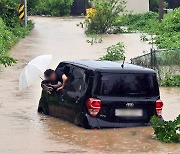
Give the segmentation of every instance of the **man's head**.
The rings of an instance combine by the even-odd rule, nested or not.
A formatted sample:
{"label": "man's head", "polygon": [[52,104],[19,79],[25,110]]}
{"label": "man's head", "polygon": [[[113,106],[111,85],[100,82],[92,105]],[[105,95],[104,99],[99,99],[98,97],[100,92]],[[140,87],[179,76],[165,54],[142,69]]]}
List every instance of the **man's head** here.
{"label": "man's head", "polygon": [[44,73],[44,76],[46,80],[55,81],[56,79],[56,75],[55,71],[51,69],[47,69]]}

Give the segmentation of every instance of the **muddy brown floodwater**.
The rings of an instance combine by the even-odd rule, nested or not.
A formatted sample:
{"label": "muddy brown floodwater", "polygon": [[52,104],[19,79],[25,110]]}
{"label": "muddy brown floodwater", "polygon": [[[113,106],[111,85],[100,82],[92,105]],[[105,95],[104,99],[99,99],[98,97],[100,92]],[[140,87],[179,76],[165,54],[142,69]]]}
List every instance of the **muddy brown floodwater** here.
{"label": "muddy brown floodwater", "polygon": [[[141,54],[143,50],[148,51],[149,49],[149,45],[139,41],[139,34],[113,35],[105,36],[102,43],[91,46],[90,44],[86,43],[87,38],[84,34],[82,29],[75,26],[83,19],[77,18],[70,19],[39,17],[30,17],[35,21],[36,25],[29,36],[19,42],[10,52],[18,61],[18,63],[12,67],[5,68],[0,75],[0,153],[25,154],[58,153],[131,153],[136,154],[142,153],[151,154],[158,153],[156,154],[176,153],[180,152],[180,144],[168,144],[162,143],[153,138],[153,131],[151,127],[145,127],[117,129],[93,130],[85,130],[62,120],[47,116],[41,115],[37,113],[38,100],[39,100],[41,91],[40,86],[40,80],[35,83],[34,85],[23,92],[18,92],[18,78],[21,70],[30,59],[42,54],[52,54],[54,58],[52,65],[54,68],[61,60],[80,59],[96,59],[103,55],[105,48],[120,41],[125,42],[127,49],[126,53],[127,59]],[[174,119],[180,112],[180,89],[176,88],[160,88],[161,92],[162,100],[164,100],[164,110],[163,114],[165,119]]]}

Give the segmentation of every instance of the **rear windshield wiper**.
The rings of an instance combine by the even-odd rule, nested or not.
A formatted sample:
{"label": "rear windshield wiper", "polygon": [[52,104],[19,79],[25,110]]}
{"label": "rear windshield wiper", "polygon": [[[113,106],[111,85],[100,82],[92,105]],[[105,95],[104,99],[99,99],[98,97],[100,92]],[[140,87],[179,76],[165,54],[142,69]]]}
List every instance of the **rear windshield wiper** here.
{"label": "rear windshield wiper", "polygon": [[129,93],[129,95],[146,95],[148,93]]}

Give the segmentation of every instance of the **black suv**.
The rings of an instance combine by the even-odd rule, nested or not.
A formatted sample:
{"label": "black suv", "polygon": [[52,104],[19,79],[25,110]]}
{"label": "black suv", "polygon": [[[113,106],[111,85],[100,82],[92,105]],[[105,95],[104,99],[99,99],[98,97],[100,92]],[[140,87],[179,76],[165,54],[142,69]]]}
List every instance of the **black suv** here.
{"label": "black suv", "polygon": [[159,89],[155,71],[153,70],[126,63],[125,63],[123,68],[122,63],[106,61],[95,61],[86,60],[82,61],[66,61],[59,64],[57,68],[61,68],[65,70],[65,72],[68,77],[68,81],[64,89],[59,92],[54,91],[50,94],[43,90],[39,104],[38,111],[47,114],[67,120],[85,128],[106,128],[142,126],[150,125],[150,118],[155,115],[162,119],[161,113],[163,104],[160,98]]}

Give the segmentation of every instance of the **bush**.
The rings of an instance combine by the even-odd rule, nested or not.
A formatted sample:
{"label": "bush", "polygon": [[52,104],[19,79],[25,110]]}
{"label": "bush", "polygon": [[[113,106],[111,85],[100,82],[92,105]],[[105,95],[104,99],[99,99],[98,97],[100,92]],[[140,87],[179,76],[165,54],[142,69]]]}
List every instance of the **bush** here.
{"label": "bush", "polygon": [[29,10],[29,14],[41,14],[39,15],[43,14],[46,15],[59,16],[70,15],[72,5],[73,1],[74,0],[35,0],[37,1],[33,0],[32,1],[28,1]]}
{"label": "bush", "polygon": [[3,53],[1,53],[0,56],[0,64],[4,65],[5,67],[8,66],[12,66],[15,62],[16,64],[16,60],[7,54]]}
{"label": "bush", "polygon": [[166,76],[165,81],[164,79],[161,83],[161,86],[171,86],[176,87],[174,86],[179,87],[180,87],[180,74],[176,75],[172,76],[174,77]]}
{"label": "bush", "polygon": [[5,25],[8,27],[14,28],[15,25],[20,25],[20,21],[18,17],[18,6],[19,1],[15,0],[0,0],[0,16],[3,20]]}
{"label": "bush", "polygon": [[113,45],[107,48],[107,52],[105,56],[104,54],[104,56],[100,58],[100,60],[104,60],[115,61],[123,60],[125,56],[124,55],[125,51],[125,47],[123,43],[120,42],[115,45]]}
{"label": "bush", "polygon": [[161,52],[157,53],[157,57],[158,65],[163,66],[161,65],[165,66],[174,65],[180,66],[180,49],[173,49],[175,50],[171,50],[159,51]]}
{"label": "bush", "polygon": [[180,143],[180,115],[173,121],[164,121],[163,119],[163,121],[158,118],[159,117],[154,116],[151,118],[151,122],[154,130],[155,131],[154,134],[156,135],[157,139],[158,139],[163,142],[169,143],[173,142]]}
{"label": "bush", "polygon": [[114,0],[94,0],[93,3],[96,10],[96,11],[95,15],[90,18],[85,20],[85,25],[87,29],[87,33],[97,33],[95,34],[106,33],[107,31],[107,30],[111,29],[113,25],[117,19],[118,16],[120,12],[123,12],[125,7],[125,3],[124,1]]}
{"label": "bush", "polygon": [[23,25],[18,17],[18,12],[17,14],[18,6],[18,1],[14,0],[8,1],[10,0],[0,0],[0,64],[4,65],[5,66],[9,66],[16,62],[16,60],[15,60],[6,53],[14,44],[18,42],[18,40],[28,34],[33,27],[35,25],[30,21],[28,21],[28,26],[26,29]]}

